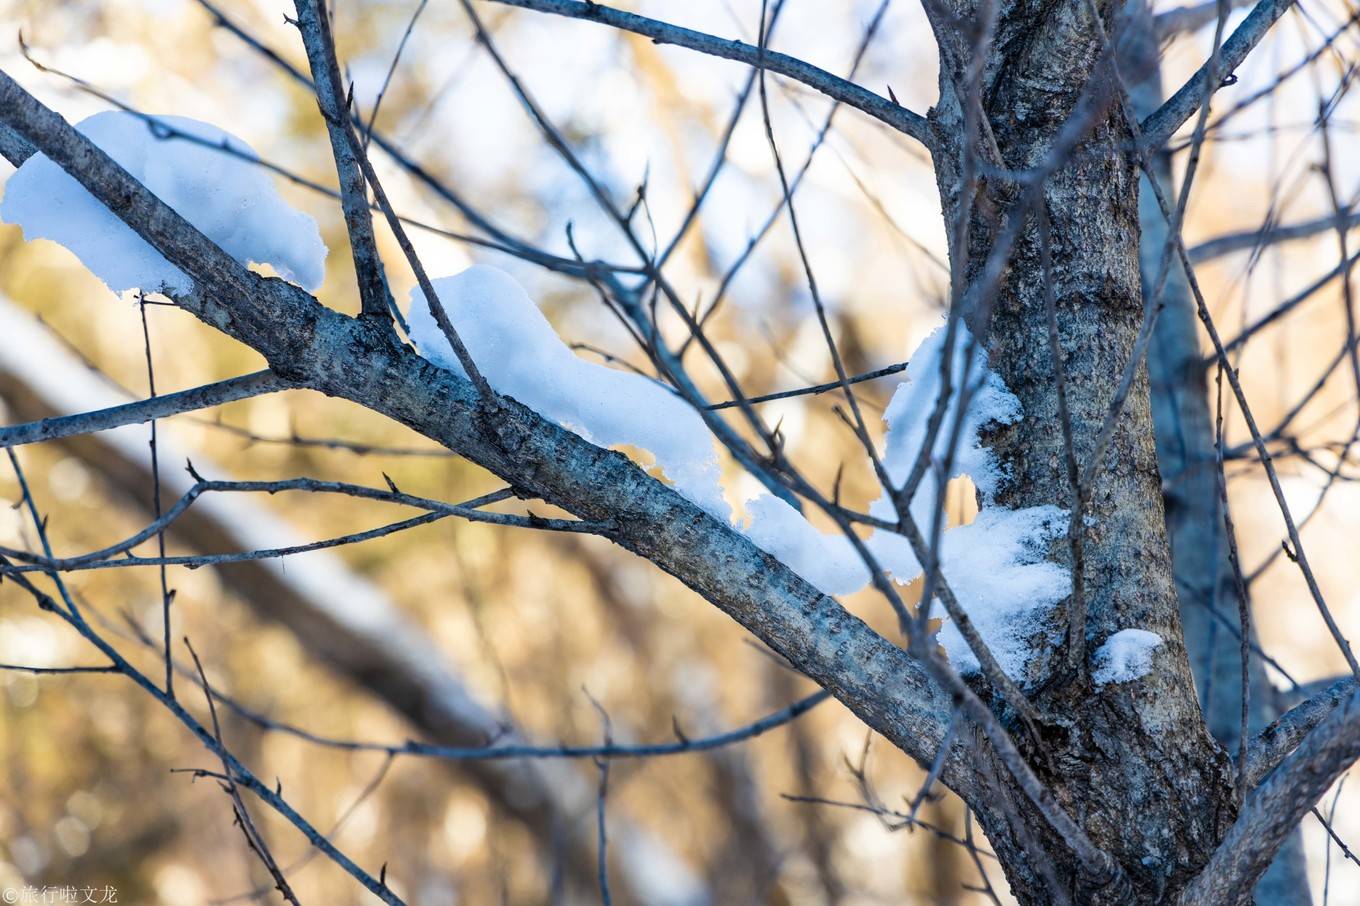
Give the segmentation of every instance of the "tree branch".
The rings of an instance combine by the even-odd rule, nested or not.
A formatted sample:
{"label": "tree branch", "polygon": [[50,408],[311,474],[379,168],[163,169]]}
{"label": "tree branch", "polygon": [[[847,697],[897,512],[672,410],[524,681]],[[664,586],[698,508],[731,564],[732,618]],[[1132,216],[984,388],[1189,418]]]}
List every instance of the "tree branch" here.
{"label": "tree branch", "polygon": [[1267,869],[1278,847],[1342,772],[1360,757],[1360,691],[1353,691],[1303,738],[1299,745],[1254,791],[1238,818],[1199,875],[1187,886],[1182,899],[1183,906],[1195,906],[1244,902],[1257,878]]}
{"label": "tree branch", "polygon": [[[1186,32],[1197,30],[1216,21],[1218,16],[1219,0],[1209,0],[1194,5],[1177,7],[1158,14],[1153,18],[1156,37],[1163,41]],[[1250,6],[1254,0],[1228,0],[1227,6],[1229,10]]]}
{"label": "tree branch", "polygon": [[1349,229],[1360,227],[1360,211],[1354,211],[1339,219],[1334,214],[1285,226],[1271,226],[1267,224],[1258,229],[1226,234],[1202,242],[1188,249],[1188,254],[1192,262],[1198,264],[1238,251],[1249,249],[1254,251],[1279,243],[1308,238],[1338,228]]}
{"label": "tree branch", "polygon": [[1257,45],[1275,23],[1293,4],[1295,0],[1261,0],[1253,10],[1222,46],[1217,60],[1210,59],[1169,99],[1157,110],[1141,122],[1144,149],[1153,149],[1165,144],[1182,124],[1186,122],[1199,108],[1202,102],[1222,85],[1211,86],[1207,84],[1212,72],[1218,73],[1220,78],[1231,75]]}
{"label": "tree branch", "polygon": [[25,139],[8,127],[0,125],[0,152],[13,166],[18,167],[35,152],[33,146]]}
{"label": "tree branch", "polygon": [[354,262],[363,315],[377,319],[389,319],[388,292],[378,251],[366,192],[365,179],[347,135],[348,112],[327,12],[317,0],[296,0],[297,26],[302,36],[313,78],[315,97],[327,129],[339,181],[341,203]]}
{"label": "tree branch", "polygon": [[[396,142],[379,131],[367,128],[357,116],[350,116],[355,128],[365,128],[365,142],[378,146],[410,177],[456,209],[471,225],[485,234],[486,239],[442,231],[449,237],[483,246],[536,264],[550,270],[580,278],[599,270],[610,272],[637,272],[633,269],[599,261],[583,262],[553,255],[502,229],[477,209],[447,183],[438,179],[420,164],[406,154]],[[212,17],[214,24],[232,34],[310,93],[315,91],[315,86],[307,76],[229,17],[211,0],[195,0]],[[0,133],[0,151],[4,150],[3,133]]]}
{"label": "tree branch", "polygon": [[[323,550],[286,564],[277,560],[245,561],[214,570],[228,592],[258,618],[284,628],[315,663],[400,717],[423,744],[456,749],[529,743],[524,732],[469,689],[465,679],[423,629],[408,620],[389,598],[339,558]],[[468,759],[443,763],[463,783],[473,783],[504,816],[525,827],[542,857],[564,862],[568,890],[580,891],[593,882],[594,838],[574,820],[593,805],[595,792],[579,773],[560,763]],[[115,397],[107,385],[27,314],[0,297],[0,394],[13,412],[28,420],[69,411],[73,405],[107,406]],[[189,551],[250,550],[299,538],[294,529],[247,495],[206,495],[176,518],[167,535]],[[701,884],[687,863],[652,833],[619,817],[615,823],[623,829],[614,849],[623,855],[614,885],[631,902],[672,906],[694,903]],[[61,438],[55,445],[84,462],[116,499],[152,518],[145,492],[151,481],[142,438],[110,432]],[[205,471],[220,471],[201,450],[186,450],[162,439],[164,459],[183,463],[190,453]],[[194,483],[186,471],[169,470],[161,480],[172,494],[186,494]],[[152,652],[160,652],[159,642],[131,628],[132,637]],[[241,710],[245,719],[268,718]],[[220,696],[234,710],[238,703]],[[273,720],[280,732],[292,731]]]}
{"label": "tree branch", "polygon": [[1311,697],[1289,710],[1259,733],[1252,741],[1248,750],[1245,777],[1249,788],[1257,786],[1289,753],[1295,749],[1309,732],[1350,698],[1360,688],[1360,684],[1354,677],[1345,677],[1334,681]]}
{"label": "tree branch", "polygon": [[[119,672],[126,676],[158,702],[192,733],[207,749],[220,758],[230,772],[234,783],[251,791],[306,837],[310,844],[326,854],[334,863],[361,883],[378,898],[391,906],[405,906],[381,878],[374,878],[339,849],[289,804],[279,793],[262,782],[251,772],[175,699],[171,698],[94,632],[84,620],[68,612],[50,596],[34,585],[25,576],[9,574],[5,569],[7,577],[32,597],[41,609],[60,614],[67,623],[110,659]],[[64,598],[70,598],[61,585]],[[7,566],[0,560],[0,570]]]}
{"label": "tree branch", "polygon": [[734,40],[722,39],[709,34],[659,21],[592,2],[577,0],[490,0],[498,3],[565,17],[596,22],[647,37],[657,44],[672,44],[713,56],[757,66],[800,82],[829,97],[862,111],[895,129],[929,146],[927,121],[924,117],[890,100],[799,59]]}
{"label": "tree branch", "polygon": [[[465,378],[431,364],[363,322],[325,308],[299,288],[279,279],[258,276],[225,254],[52,111],[43,106],[6,75],[0,73],[0,119],[46,154],[196,282],[195,289],[177,300],[183,308],[261,353],[276,371],[306,387],[351,400],[403,423],[506,479],[510,484],[587,520],[615,519],[608,537],[676,577],[729,615],[851,708],[856,715],[918,761],[930,763],[947,729],[950,711],[947,699],[912,658],[735,530],[648,475],[620,453],[603,450],[508,398],[498,397],[500,422],[491,432],[478,416],[478,393]],[[953,758],[942,775],[945,783],[966,795],[972,790],[970,777]]]}
{"label": "tree branch", "polygon": [[270,371],[266,370],[177,392],[109,408],[0,428],[0,446],[5,448],[58,439],[80,434],[87,434],[145,422],[288,389],[294,385]]}

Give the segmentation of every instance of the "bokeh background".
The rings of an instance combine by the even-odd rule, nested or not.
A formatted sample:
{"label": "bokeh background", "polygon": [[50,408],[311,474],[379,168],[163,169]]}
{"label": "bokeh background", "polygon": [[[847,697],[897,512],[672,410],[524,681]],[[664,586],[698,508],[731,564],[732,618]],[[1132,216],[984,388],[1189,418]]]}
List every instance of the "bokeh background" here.
{"label": "bokeh background", "polygon": [[[214,685],[257,713],[328,737],[394,742],[423,737],[460,707],[469,746],[512,726],[531,741],[599,742],[599,702],[618,741],[668,740],[743,725],[812,691],[713,608],[650,566],[599,540],[446,522],[261,569],[171,569],[177,636],[190,636]],[[715,903],[973,903],[978,869],[963,848],[922,828],[894,830],[868,811],[790,801],[797,795],[904,809],[923,773],[832,701],[771,734],[716,753],[614,763],[607,800],[615,897],[651,888],[708,890]],[[42,676],[0,670],[0,885],[116,886],[121,904],[200,904],[273,899],[218,786],[173,770],[215,764],[161,707],[117,676]],[[223,734],[230,747],[344,849],[414,904],[592,902],[596,768],[589,762],[489,768],[321,746],[223,710]],[[335,175],[315,99],[191,0],[0,0],[2,68],[74,121],[110,105],[23,59],[19,32],[36,58],[146,112],[195,116],[228,129],[284,168],[329,186]],[[941,318],[945,252],[934,180],[921,148],[853,110],[840,110],[818,144],[831,104],[798,84],[770,80],[771,115],[786,165],[795,173],[816,149],[796,199],[814,268],[852,372],[901,362]],[[667,245],[705,176],[749,69],[596,26],[478,3],[500,51],[583,159],[624,205],[645,182],[640,234]],[[511,233],[569,258],[567,227],[585,256],[623,262],[629,252],[579,181],[547,145],[473,36],[460,4],[434,1],[421,13],[381,105],[377,128]],[[497,487],[494,478],[376,415],[311,393],[290,391],[160,423],[165,494],[181,486],[186,456],[206,477],[340,479],[457,501]],[[0,229],[0,389],[10,422],[146,395],[148,374],[139,308],[112,295],[65,250]],[[1356,200],[1355,103],[1334,88],[1354,75],[1357,32],[1349,29],[1292,78],[1210,134],[1185,230],[1191,244],[1277,219],[1288,224],[1328,214],[1317,100],[1330,98],[1334,175],[1348,204]],[[731,281],[710,332],[750,395],[833,378],[786,219],[778,219]],[[1356,382],[1342,367],[1295,421],[1301,445],[1319,452],[1282,459],[1285,487],[1325,594],[1344,631],[1360,635],[1356,556],[1360,503],[1348,471],[1326,480],[1357,423]],[[43,444],[18,451],[58,552],[94,550],[145,526],[152,500],[145,425],[88,442]],[[1232,462],[1230,494],[1245,566],[1264,569],[1252,588],[1264,648],[1300,684],[1344,667],[1281,544],[1283,527],[1261,470]],[[683,294],[706,305],[780,202],[758,103],[753,97],[733,132],[724,170],[666,272]],[[1314,383],[1347,338],[1346,300],[1336,280],[1246,348],[1241,371],[1258,418],[1273,425]],[[514,273],[581,355],[646,365],[589,285],[429,230],[412,231],[426,268],[437,277],[483,261]],[[365,501],[298,494],[232,501],[192,537],[171,535],[171,552],[214,552],[357,532],[406,515]],[[1199,270],[1220,327],[1229,336],[1338,264],[1335,231],[1308,239],[1219,257]],[[842,497],[863,505],[876,491],[830,398],[802,397],[765,405],[794,459],[825,489],[843,465]],[[146,307],[158,390],[184,388],[264,367],[259,357],[171,307]],[[924,112],[935,94],[935,48],[917,3],[893,0],[855,78]],[[135,662],[155,676],[161,596],[155,569],[111,569],[74,576],[80,599]],[[338,0],[334,31],[361,110],[370,111],[417,3]],[[788,0],[772,39],[775,48],[844,74],[879,2]],[[1355,12],[1344,0],[1327,0],[1285,18],[1218,101],[1220,112],[1271,84]],[[90,647],[9,584],[0,588],[0,662],[50,666],[96,662]],[[330,250],[323,302],[349,312],[358,306],[342,218],[331,199],[280,179],[285,197],[318,219]],[[720,35],[755,40],[761,10],[754,0],[650,1],[621,5]],[[221,9],[286,61],[306,70],[300,41],[279,0],[230,0]],[[402,213],[452,232],[475,232],[455,210],[378,153],[378,172]],[[1360,902],[1360,877],[1310,817],[1304,827],[1314,882],[1335,903]],[[321,857],[289,873],[303,903],[367,903],[369,895]],[[1167,43],[1165,83],[1176,87],[1208,54],[1213,26]],[[306,841],[262,808],[255,813],[282,866],[308,859]],[[960,838],[969,827],[961,803],[947,795],[924,805],[919,818]],[[414,281],[390,235],[378,227],[395,295],[404,303]],[[1360,841],[1360,802],[1343,788],[1333,822],[1342,838]],[[0,507],[0,544],[35,543],[23,511]],[[887,606],[868,593],[847,603],[886,634],[893,629]],[[891,377],[861,387],[869,412],[879,412],[895,385]],[[445,696],[441,706],[391,679],[402,668]],[[726,398],[717,376],[693,355],[695,374],[712,399]],[[739,505],[751,482],[729,467],[729,496]],[[971,517],[969,488],[957,487],[951,519]],[[1228,411],[1229,446],[1248,437],[1235,412]],[[5,465],[0,492],[12,502],[19,490]],[[180,696],[206,714],[187,674]],[[365,449],[289,441],[343,439]],[[215,518],[238,534],[211,535]]]}

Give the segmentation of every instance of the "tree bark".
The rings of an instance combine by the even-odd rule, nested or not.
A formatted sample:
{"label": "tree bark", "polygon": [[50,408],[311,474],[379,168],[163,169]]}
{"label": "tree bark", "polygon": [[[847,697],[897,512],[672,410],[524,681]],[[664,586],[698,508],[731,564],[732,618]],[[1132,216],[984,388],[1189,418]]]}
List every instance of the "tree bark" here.
{"label": "tree bark", "polygon": [[[1140,364],[1084,511],[1085,658],[1113,632],[1128,628],[1151,630],[1163,639],[1150,674],[1133,682],[1093,686],[1086,672],[1066,670],[1064,646],[1044,646],[1023,680],[1039,708],[1048,715],[1051,761],[1033,764],[1071,816],[1125,868],[1137,902],[1167,902],[1202,866],[1236,814],[1230,763],[1204,727],[1185,650],[1167,539],[1146,371]],[[995,142],[996,164],[1018,172],[1058,164],[1041,184],[1052,264],[1051,273],[1076,458],[1086,468],[1144,319],[1139,266],[1139,193],[1131,130],[1124,117],[1096,23],[1083,3],[1044,4],[1002,3],[983,65],[977,99],[987,128],[974,135],[978,148]],[[956,273],[964,276],[965,317],[986,346],[992,366],[1024,405],[1023,420],[997,433],[992,444],[1010,471],[998,501],[1008,506],[1070,505],[1072,493],[1066,469],[1036,210],[1023,211],[1024,185],[996,175],[979,178],[976,203],[970,203],[966,131],[970,53],[942,42],[941,101],[930,117],[937,175]],[[983,801],[977,810],[1018,898],[1027,904],[1052,901],[1038,862],[1046,856],[1059,883],[1079,902],[1119,900],[1121,893],[1083,890],[1067,855],[1038,822],[1027,821],[1033,840],[1025,852],[1001,810]],[[1025,218],[994,294],[986,292],[988,262],[1015,217]],[[1070,140],[1073,118],[1088,125],[1069,150],[1054,147]],[[1050,556],[1067,563],[1070,558],[1066,541],[1055,544]],[[1053,617],[1054,636],[1060,639],[1067,619],[1061,608]],[[1112,5],[1101,3],[1101,14],[1112,33]]]}

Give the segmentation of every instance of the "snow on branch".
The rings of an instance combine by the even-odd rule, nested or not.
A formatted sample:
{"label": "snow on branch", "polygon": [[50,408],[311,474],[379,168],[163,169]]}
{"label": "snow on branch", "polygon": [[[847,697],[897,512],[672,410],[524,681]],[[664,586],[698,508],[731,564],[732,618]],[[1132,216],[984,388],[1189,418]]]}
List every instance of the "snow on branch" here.
{"label": "snow on branch", "polygon": [[[536,305],[513,278],[496,268],[476,265],[455,276],[432,281],[448,317],[477,366],[497,392],[509,396],[601,447],[632,445],[648,450],[679,492],[711,514],[725,516],[729,511],[722,497],[718,465],[711,435],[696,411],[663,386],[641,375],[607,368],[582,360],[564,343]],[[438,324],[422,291],[414,289],[408,318],[411,338],[424,358],[444,368],[467,376]]]}
{"label": "snow on branch", "polygon": [[[590,363],[574,354],[512,277],[492,268],[478,267],[434,283],[450,319],[492,386],[599,446],[641,448],[678,492],[711,515],[730,523],[734,516],[724,496],[714,439],[699,413],[669,389],[649,378]],[[940,554],[943,573],[1007,674],[1021,677],[1033,643],[1054,640],[1044,618],[1071,588],[1066,570],[1044,558],[1049,542],[1061,532],[1064,513],[1053,506],[1011,510],[993,501],[1004,474],[980,439],[982,428],[1019,419],[1019,404],[977,354],[971,370],[963,349],[970,344],[965,334],[954,350],[952,387],[978,381],[955,451],[953,475],[972,478],[984,507],[976,522],[944,533]],[[325,252],[315,221],[285,204],[245,143],[213,126],[177,116],[151,121],[124,112],[106,112],[81,122],[79,130],[237,261],[265,263],[310,288],[322,282]],[[187,291],[193,280],[149,245],[45,155],[35,154],[8,181],[0,216],[23,227],[28,238],[44,237],[65,245],[112,289]],[[768,494],[746,502],[746,524],[735,526],[760,547],[828,595],[848,595],[863,589],[870,579],[867,565],[846,536],[822,533],[786,503]],[[885,464],[893,481],[902,481],[926,436],[925,421],[938,399],[943,330],[935,332],[918,350],[888,411]],[[411,337],[428,360],[455,372],[464,373],[419,290],[411,311]],[[913,581],[923,571],[906,538],[880,529],[867,542],[876,559],[899,583]],[[947,622],[939,640],[964,673],[978,671],[977,659],[953,624]],[[921,525],[936,505],[933,482],[923,482],[910,507]],[[896,522],[886,489],[870,515]],[[942,432],[933,455],[943,456],[948,432]]]}
{"label": "snow on branch", "polygon": [[[242,140],[212,125],[184,117],[143,118],[123,111],[108,111],[84,119],[76,128],[179,214],[240,263],[269,264],[283,276],[313,290],[323,282],[326,249],[315,221],[280,198],[269,175],[253,162],[257,156]],[[131,290],[185,292],[192,288],[192,279],[153,248],[46,155],[34,154],[9,178],[0,210],[0,217],[23,228],[26,239],[45,238],[63,245],[114,292]]]}
{"label": "snow on branch", "polygon": [[[448,317],[492,387],[600,446],[644,449],[677,491],[718,519],[734,520],[725,498],[713,438],[698,412],[662,384],[640,375],[588,362],[575,354],[513,278],[495,268],[479,266],[433,282]],[[1051,506],[1011,509],[994,502],[1005,473],[981,438],[987,425],[1011,423],[1020,417],[1020,403],[990,371],[980,350],[969,369],[966,332],[953,353],[953,387],[977,382],[953,459],[953,477],[968,475],[978,489],[984,507],[975,522],[944,533],[941,554],[942,570],[1007,674],[1020,677],[1035,642],[1055,640],[1043,618],[1070,592],[1070,577],[1063,567],[1044,558],[1050,543],[1066,526],[1066,512]],[[829,596],[860,591],[869,581],[868,567],[845,535],[822,533],[792,506],[767,493],[745,502],[746,523],[733,526]],[[893,482],[903,481],[927,436],[925,422],[939,397],[943,328],[930,336],[917,350],[885,416],[889,424],[884,463]],[[412,338],[423,357],[448,370],[462,372],[421,291],[414,291],[409,317]],[[877,560],[900,583],[916,580],[923,570],[905,537],[880,529],[866,542]],[[962,672],[977,672],[979,664],[957,628],[947,623],[939,639]],[[937,502],[932,482],[923,482],[909,505],[919,524],[927,524]],[[887,489],[869,512],[880,520],[897,521]],[[950,432],[940,432],[933,454],[943,458]]]}

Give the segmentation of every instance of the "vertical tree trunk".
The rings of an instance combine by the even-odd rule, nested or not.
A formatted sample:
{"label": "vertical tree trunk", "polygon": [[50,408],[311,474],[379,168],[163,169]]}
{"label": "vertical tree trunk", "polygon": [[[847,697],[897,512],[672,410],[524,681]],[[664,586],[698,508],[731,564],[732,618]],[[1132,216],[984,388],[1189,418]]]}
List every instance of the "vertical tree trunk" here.
{"label": "vertical tree trunk", "polygon": [[[1022,680],[1051,722],[1047,744],[1052,760],[1035,760],[1034,768],[1093,841],[1120,861],[1139,902],[1166,902],[1206,859],[1235,813],[1230,763],[1203,726],[1183,639],[1165,524],[1146,371],[1140,366],[1085,510],[1086,657],[1112,633],[1132,627],[1156,632],[1163,640],[1150,674],[1136,681],[1098,686],[1064,668],[1065,648],[1048,645]],[[1044,167],[1073,115],[1092,124],[1042,184],[1059,329],[1077,459],[1085,468],[1142,324],[1138,174],[1131,139],[1088,5],[1072,0],[1061,4],[1003,3],[981,81],[980,102],[986,125],[977,148],[994,141],[1001,165],[1015,172]],[[992,445],[1011,470],[999,501],[1011,506],[1070,503],[1039,243],[1039,219],[1030,214],[996,292],[963,312],[988,349],[991,363],[1025,407],[1023,420],[999,433]],[[1005,177],[980,177],[975,204],[967,198],[964,134],[967,49],[942,48],[941,103],[930,113],[938,179],[957,272],[975,294],[991,255],[1025,192]],[[1065,848],[1029,815],[1019,836],[1001,810],[984,803],[978,811],[992,841],[1002,851],[1011,886],[1023,903],[1050,902],[1035,850],[1045,853],[1058,882],[1081,900],[1104,901],[1123,894],[1085,890]],[[1059,541],[1050,556],[1067,561],[1068,544]],[[968,236],[959,245],[956,225],[966,221]],[[1111,32],[1111,5],[1100,6]]]}

